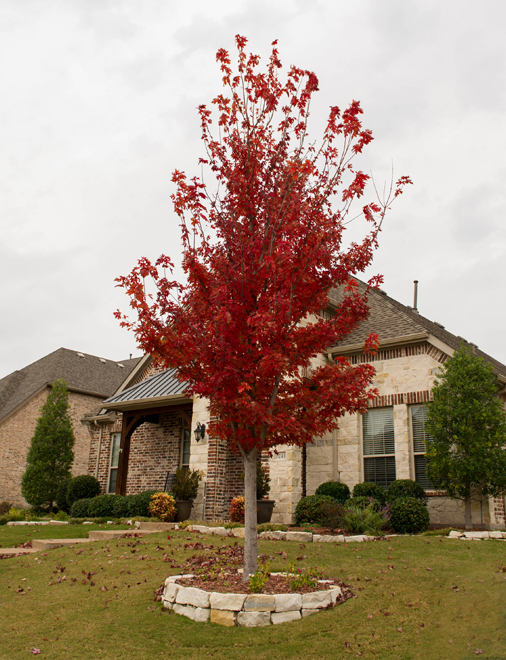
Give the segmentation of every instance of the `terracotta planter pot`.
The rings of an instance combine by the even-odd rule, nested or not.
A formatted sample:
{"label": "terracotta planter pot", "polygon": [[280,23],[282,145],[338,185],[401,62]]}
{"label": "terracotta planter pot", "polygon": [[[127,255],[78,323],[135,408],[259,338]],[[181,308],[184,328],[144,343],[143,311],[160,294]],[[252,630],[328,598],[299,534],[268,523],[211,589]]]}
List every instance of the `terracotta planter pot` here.
{"label": "terracotta planter pot", "polygon": [[176,500],[176,505],[177,511],[176,515],[175,522],[182,522],[190,519],[191,511],[193,503],[193,500],[181,500],[183,501]]}
{"label": "terracotta planter pot", "polygon": [[270,522],[275,502],[274,500],[262,499],[264,500],[257,500],[257,524],[261,524]]}

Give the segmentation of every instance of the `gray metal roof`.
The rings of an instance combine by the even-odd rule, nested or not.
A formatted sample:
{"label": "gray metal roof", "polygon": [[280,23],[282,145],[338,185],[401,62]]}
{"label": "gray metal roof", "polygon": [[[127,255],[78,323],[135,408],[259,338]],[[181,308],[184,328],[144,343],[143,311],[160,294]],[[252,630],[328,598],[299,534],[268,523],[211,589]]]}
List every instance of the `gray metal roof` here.
{"label": "gray metal roof", "polygon": [[186,384],[179,381],[176,376],[176,369],[168,369],[149,378],[111,397],[104,402],[103,406],[107,408],[112,404],[132,402],[181,394],[185,394]]}

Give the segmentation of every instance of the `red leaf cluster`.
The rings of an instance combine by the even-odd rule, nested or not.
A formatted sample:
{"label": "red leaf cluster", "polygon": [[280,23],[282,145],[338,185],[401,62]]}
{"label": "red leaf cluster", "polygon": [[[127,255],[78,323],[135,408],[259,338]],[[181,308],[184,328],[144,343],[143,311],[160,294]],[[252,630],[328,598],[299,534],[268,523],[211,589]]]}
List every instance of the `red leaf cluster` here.
{"label": "red leaf cluster", "polygon": [[[203,105],[198,108],[206,157],[199,161],[210,170],[218,186],[214,193],[197,176],[189,180],[183,172],[175,171],[172,179],[177,188],[172,198],[181,223],[185,285],[167,278],[173,264],[166,255],[153,263],[143,257],[129,275],[116,280],[126,290],[137,318],[130,320],[116,312],[123,325],[135,331],[139,346],[166,367],[176,367],[189,392],[208,399],[211,418],[210,433],[227,440],[233,450],[269,449],[283,443],[302,445],[337,426],[337,418],[345,413],[363,410],[376,391],[368,389],[375,370],[368,364],[353,366],[344,358],[314,369],[310,378],[305,375],[311,360],[346,337],[368,315],[367,292],[361,293],[353,277],[370,265],[384,213],[409,179],[403,176],[384,201],[363,205],[362,212],[372,228],[362,241],[343,247],[343,235],[353,200],[363,197],[369,176],[354,167],[353,160],[373,138],[370,130],[362,128],[360,103],[355,101],[344,111],[332,106],[320,146],[306,139],[310,100],[319,87],[316,74],[292,66],[282,81],[276,41],[265,71],[260,70],[260,57],[246,52],[246,38],[237,36],[238,64],[234,72],[228,52],[222,49],[216,53],[226,91],[213,99],[214,112]],[[331,319],[319,315],[328,305],[329,291],[340,286],[346,293]],[[377,337],[371,335],[365,348],[373,352],[377,346]],[[154,282],[156,294],[146,293],[145,278]],[[212,132],[213,120],[219,125],[216,134]],[[377,286],[381,278],[374,278],[369,284]]]}

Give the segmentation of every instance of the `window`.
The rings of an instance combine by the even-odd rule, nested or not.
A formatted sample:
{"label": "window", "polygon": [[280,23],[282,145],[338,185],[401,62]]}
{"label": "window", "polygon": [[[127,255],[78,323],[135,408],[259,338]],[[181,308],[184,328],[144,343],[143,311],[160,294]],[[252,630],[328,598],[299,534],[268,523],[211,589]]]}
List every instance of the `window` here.
{"label": "window", "polygon": [[111,437],[111,454],[110,467],[109,478],[108,493],[116,493],[116,488],[117,478],[119,461],[121,438],[121,433],[113,433]]}
{"label": "window", "polygon": [[425,428],[427,416],[427,406],[423,405],[411,406],[411,417],[412,431],[413,447],[414,465],[415,481],[419,483],[427,490],[433,488],[433,484],[428,479],[426,474],[427,460],[425,455],[427,438],[430,437]]}
{"label": "window", "polygon": [[369,411],[363,415],[363,444],[364,466],[364,481],[374,483],[386,487],[396,479],[394,426],[393,421],[393,408],[388,408]]}
{"label": "window", "polygon": [[181,467],[189,469],[190,461],[191,439],[191,431],[189,427],[183,427],[182,436],[181,464]]}

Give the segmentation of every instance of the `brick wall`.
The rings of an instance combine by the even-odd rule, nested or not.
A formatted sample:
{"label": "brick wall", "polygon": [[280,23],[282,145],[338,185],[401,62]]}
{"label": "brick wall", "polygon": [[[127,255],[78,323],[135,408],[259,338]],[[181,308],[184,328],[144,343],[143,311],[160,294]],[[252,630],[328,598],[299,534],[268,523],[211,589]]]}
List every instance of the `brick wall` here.
{"label": "brick wall", "polygon": [[[162,490],[165,484],[167,472],[173,473],[180,465],[180,460],[182,429],[182,417],[176,412],[160,413],[159,424],[144,423],[132,434],[130,448],[127,484],[127,494],[134,494],[145,490],[156,489]],[[88,467],[89,474],[96,475],[100,482],[102,491],[107,493],[111,452],[112,433],[121,433],[122,416],[120,413],[114,424],[102,425],[101,448],[97,475],[97,454],[100,441],[100,428],[91,427],[92,436]]]}
{"label": "brick wall", "polygon": [[[13,415],[4,421],[0,426],[0,501],[6,500],[18,506],[28,506],[21,494],[21,480],[26,468],[26,458],[31,442],[40,410],[45,401],[50,390],[46,388],[33,397]],[[70,413],[72,418],[76,442],[74,448],[75,458],[72,471],[73,475],[86,474],[89,462],[90,439],[88,430],[81,424],[82,417],[100,405],[101,399],[92,396],[69,392]]]}

